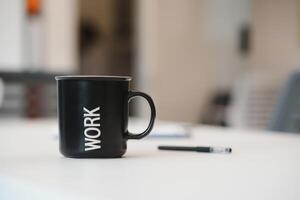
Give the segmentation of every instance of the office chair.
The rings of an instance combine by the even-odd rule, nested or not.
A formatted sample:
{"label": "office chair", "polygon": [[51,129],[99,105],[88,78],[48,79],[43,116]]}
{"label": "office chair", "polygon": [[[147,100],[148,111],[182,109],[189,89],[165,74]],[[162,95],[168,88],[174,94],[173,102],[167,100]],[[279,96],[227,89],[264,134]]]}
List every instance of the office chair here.
{"label": "office chair", "polygon": [[281,90],[277,104],[274,109],[274,110],[268,129],[274,131],[287,132],[300,133],[300,70],[291,74]]}

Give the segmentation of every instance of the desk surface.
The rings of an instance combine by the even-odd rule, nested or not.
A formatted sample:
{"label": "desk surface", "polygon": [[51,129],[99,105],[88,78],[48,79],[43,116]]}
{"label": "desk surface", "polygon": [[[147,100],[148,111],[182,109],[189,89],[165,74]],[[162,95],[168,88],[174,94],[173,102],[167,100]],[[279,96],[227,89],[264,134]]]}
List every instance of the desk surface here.
{"label": "desk surface", "polygon": [[[148,139],[137,141],[128,141],[128,151],[125,157],[121,159],[71,159],[62,157],[58,151],[57,129],[55,121],[2,121],[0,123],[0,199],[91,199],[112,200],[141,199],[145,200],[156,199],[252,199],[274,200],[291,199],[300,199],[300,136],[289,134],[279,134],[264,132],[256,132],[208,127],[197,127],[193,129],[191,138],[185,139]],[[232,155],[160,151],[156,150],[158,144],[205,145],[229,146],[234,149]]]}

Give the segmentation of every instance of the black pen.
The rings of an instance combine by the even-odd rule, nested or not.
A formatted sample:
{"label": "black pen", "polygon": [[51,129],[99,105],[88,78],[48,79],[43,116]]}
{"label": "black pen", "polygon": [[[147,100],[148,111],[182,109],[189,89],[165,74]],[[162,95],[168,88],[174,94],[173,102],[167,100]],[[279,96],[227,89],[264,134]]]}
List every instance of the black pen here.
{"label": "black pen", "polygon": [[232,149],[227,147],[217,147],[199,146],[190,146],[192,147],[184,146],[158,146],[158,149],[161,150],[166,150],[183,151],[192,151],[197,152],[214,153],[231,153],[232,151]]}

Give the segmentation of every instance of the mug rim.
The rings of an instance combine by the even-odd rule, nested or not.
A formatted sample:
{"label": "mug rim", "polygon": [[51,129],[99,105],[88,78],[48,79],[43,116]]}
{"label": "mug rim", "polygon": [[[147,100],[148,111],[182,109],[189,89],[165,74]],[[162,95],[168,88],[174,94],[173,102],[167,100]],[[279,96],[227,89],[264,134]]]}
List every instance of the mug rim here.
{"label": "mug rim", "polygon": [[129,81],[133,79],[129,76],[119,76],[101,75],[64,75],[62,76],[55,76],[55,78],[57,81],[62,80],[87,80],[110,81]]}

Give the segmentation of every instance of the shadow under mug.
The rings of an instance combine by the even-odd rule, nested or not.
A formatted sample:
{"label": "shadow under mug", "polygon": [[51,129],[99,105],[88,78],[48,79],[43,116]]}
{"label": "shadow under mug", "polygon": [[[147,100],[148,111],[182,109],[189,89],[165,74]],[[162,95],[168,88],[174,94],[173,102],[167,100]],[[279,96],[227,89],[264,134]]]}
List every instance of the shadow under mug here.
{"label": "shadow under mug", "polygon": [[[60,152],[66,157],[79,158],[109,158],[122,157],[126,151],[127,147],[126,143],[128,139],[141,139],[150,133],[153,127],[156,115],[155,107],[152,98],[147,94],[130,90],[130,85],[131,77],[121,76],[57,76],[58,100],[59,137]],[[144,132],[137,134],[130,133],[127,128],[128,126],[128,104],[131,99],[138,96],[146,99],[150,106],[151,114],[149,125]]]}

